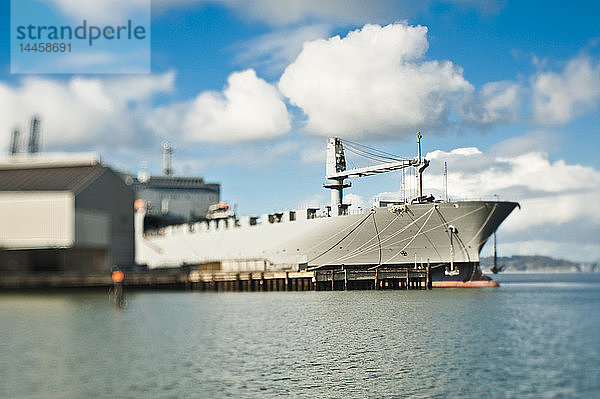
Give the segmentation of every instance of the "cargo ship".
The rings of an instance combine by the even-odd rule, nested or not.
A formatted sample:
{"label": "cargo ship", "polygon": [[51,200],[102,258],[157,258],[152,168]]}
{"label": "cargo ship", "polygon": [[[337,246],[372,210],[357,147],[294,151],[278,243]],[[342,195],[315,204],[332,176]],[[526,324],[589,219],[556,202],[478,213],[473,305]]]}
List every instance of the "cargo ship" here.
{"label": "cargo ship", "polygon": [[[168,226],[153,230],[144,230],[145,205],[142,200],[136,201],[136,262],[152,268],[187,265],[201,267],[211,265],[215,270],[232,271],[368,269],[430,266],[433,287],[496,286],[495,281],[482,274],[479,267],[479,256],[484,244],[519,203],[495,200],[485,201],[450,201],[423,194],[423,173],[430,163],[421,155],[421,135],[417,134],[418,155],[411,159],[403,159],[384,153],[385,162],[366,167],[347,169],[344,145],[348,143],[337,137],[328,139],[326,157],[326,189],[331,190],[331,203],[323,208],[310,208],[272,213],[257,217],[239,217],[225,204],[216,204],[210,208],[205,220]],[[343,191],[350,186],[349,179],[402,170],[413,169],[418,192],[414,198],[395,201],[377,201],[371,209],[352,210],[343,201]]]}

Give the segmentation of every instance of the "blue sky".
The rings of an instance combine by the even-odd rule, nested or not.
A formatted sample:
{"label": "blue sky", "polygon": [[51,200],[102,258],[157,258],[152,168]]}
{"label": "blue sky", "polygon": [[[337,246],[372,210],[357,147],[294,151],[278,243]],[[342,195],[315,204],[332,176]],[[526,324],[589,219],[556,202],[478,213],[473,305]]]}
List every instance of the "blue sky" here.
{"label": "blue sky", "polygon": [[[440,195],[442,162],[449,164],[449,194],[456,199],[497,195],[522,202],[523,210],[512,215],[502,227],[503,254],[544,254],[576,260],[600,260],[600,211],[593,204],[600,194],[600,27],[597,22],[600,6],[598,2],[457,0],[412,2],[406,1],[244,1],[158,0],[152,2],[151,41],[151,74],[50,74],[28,75],[10,73],[10,2],[3,0],[0,10],[3,33],[0,39],[0,142],[0,149],[5,155],[11,130],[17,125],[25,129],[32,113],[42,116],[43,151],[98,152],[107,164],[135,173],[145,164],[152,173],[161,173],[160,143],[168,140],[174,148],[174,167],[176,174],[204,176],[207,181],[222,183],[223,200],[236,203],[240,214],[258,214],[328,201],[329,194],[321,186],[324,180],[324,149],[327,136],[335,135],[404,156],[414,156],[416,130],[424,132],[424,150],[433,157],[425,182],[426,191]],[[70,18],[103,18],[120,5],[118,1],[43,0],[59,15]],[[401,183],[398,173],[354,182],[346,197],[356,205],[369,206],[377,194],[398,192]],[[76,12],[73,8],[82,3],[93,6]]]}

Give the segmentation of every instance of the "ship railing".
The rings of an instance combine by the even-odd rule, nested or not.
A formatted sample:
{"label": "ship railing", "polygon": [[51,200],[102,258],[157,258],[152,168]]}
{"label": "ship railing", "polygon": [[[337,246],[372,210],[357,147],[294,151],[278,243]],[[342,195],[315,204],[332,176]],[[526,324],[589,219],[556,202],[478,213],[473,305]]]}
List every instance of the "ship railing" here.
{"label": "ship railing", "polygon": [[[487,195],[461,196],[449,196],[448,200],[446,201],[441,197],[434,193],[434,202],[456,202],[479,201],[496,202],[496,201],[519,202],[519,199],[512,197],[507,197],[494,194]],[[375,204],[379,204],[376,206],[384,206],[388,204],[409,204],[413,202],[410,200],[404,200],[400,198],[396,199],[392,198],[379,199],[381,198],[377,197],[375,199]]]}
{"label": "ship railing", "polygon": [[507,197],[496,195],[483,195],[479,196],[463,196],[459,197],[451,196],[447,202],[457,202],[480,201],[484,201],[495,202],[499,201],[508,202],[518,202],[518,199],[511,197]]}
{"label": "ship railing", "polygon": [[351,215],[359,215],[367,213],[368,210],[364,208],[360,207],[356,207],[358,208],[349,208],[349,209],[348,213]]}
{"label": "ship railing", "polygon": [[[237,228],[247,228],[267,224],[294,223],[296,220],[330,218],[330,209],[325,208],[318,208],[298,209],[291,211],[286,211],[254,217],[244,216],[238,219],[234,218],[213,219],[189,223],[185,223],[165,226],[155,229],[149,229],[144,231],[144,236],[152,237],[207,232],[232,229]],[[352,215],[360,215],[365,214],[371,209],[360,207],[348,208],[347,214]]]}
{"label": "ship railing", "polygon": [[[331,211],[330,207],[317,208],[312,214],[312,217],[308,215],[307,219],[315,219],[326,218],[331,217]],[[349,207],[346,214],[349,215],[359,215],[367,213],[370,209],[360,207],[354,208]]]}

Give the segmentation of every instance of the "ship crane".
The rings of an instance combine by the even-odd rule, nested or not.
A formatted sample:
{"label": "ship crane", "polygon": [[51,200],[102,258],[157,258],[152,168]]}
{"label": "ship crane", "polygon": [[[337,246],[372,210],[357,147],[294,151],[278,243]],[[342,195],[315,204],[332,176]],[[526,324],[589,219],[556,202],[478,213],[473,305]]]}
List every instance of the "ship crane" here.
{"label": "ship crane", "polygon": [[413,159],[399,159],[389,158],[392,162],[386,162],[371,166],[351,169],[346,169],[346,163],[344,149],[342,140],[337,137],[333,137],[328,140],[327,148],[326,171],[326,177],[328,182],[323,186],[331,190],[331,214],[335,217],[346,213],[347,206],[342,204],[343,196],[343,189],[351,186],[351,184],[344,182],[345,179],[352,178],[369,176],[404,169],[413,166],[416,170],[419,183],[419,188],[417,201],[423,201],[422,178],[422,173],[429,165],[429,161],[422,157],[421,148],[421,136],[420,131],[417,135],[418,151],[418,156]]}

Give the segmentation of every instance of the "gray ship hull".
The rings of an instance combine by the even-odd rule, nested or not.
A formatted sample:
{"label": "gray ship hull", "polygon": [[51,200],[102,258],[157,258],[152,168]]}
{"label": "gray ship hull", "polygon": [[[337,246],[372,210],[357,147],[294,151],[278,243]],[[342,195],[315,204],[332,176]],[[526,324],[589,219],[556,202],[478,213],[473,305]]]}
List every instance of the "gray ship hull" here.
{"label": "gray ship hull", "polygon": [[[305,218],[298,211],[296,219],[283,217],[279,219],[264,218],[259,225],[240,225],[232,219],[189,225],[172,226],[154,234],[142,234],[143,211],[137,213],[136,262],[152,267],[178,266],[186,264],[203,264],[219,262],[224,269],[236,270],[277,269],[313,269],[317,268],[395,266],[421,264],[431,264],[433,280],[470,280],[478,278],[479,252],[489,237],[518,204],[513,202],[487,201],[464,201],[397,205],[373,208],[365,213],[330,217]],[[453,266],[457,270],[452,276],[445,272]]]}

